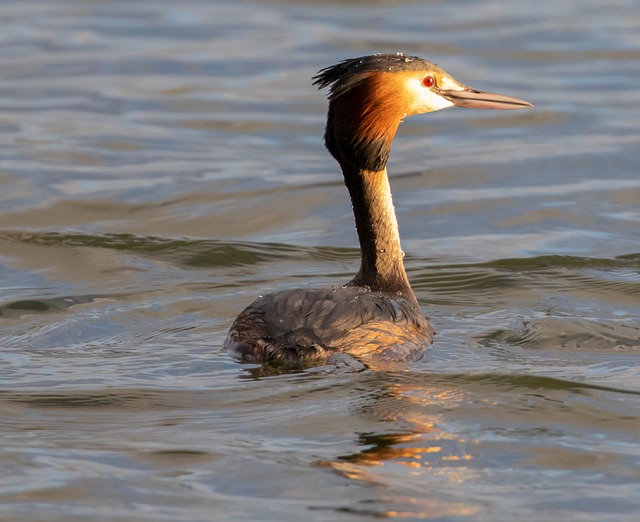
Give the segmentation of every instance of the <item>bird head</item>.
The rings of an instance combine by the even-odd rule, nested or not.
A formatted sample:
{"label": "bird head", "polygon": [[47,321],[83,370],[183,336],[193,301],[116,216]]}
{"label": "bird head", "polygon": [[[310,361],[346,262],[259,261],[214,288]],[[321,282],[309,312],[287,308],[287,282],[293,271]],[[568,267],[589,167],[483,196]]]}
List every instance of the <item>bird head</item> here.
{"label": "bird head", "polygon": [[343,167],[374,171],[385,169],[398,124],[407,116],[435,111],[454,106],[471,108],[506,109],[532,107],[528,102],[503,95],[471,89],[458,81],[435,64],[418,57],[399,54],[379,54],[346,60],[321,70],[314,78],[314,84],[320,88],[329,87],[329,107],[325,138],[327,148]]}

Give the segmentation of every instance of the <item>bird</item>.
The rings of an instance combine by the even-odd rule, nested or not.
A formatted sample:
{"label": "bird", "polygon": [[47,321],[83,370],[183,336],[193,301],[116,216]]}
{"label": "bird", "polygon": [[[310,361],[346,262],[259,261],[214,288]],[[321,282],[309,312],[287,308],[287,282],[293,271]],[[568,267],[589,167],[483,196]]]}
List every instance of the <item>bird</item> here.
{"label": "bird", "polygon": [[407,361],[418,359],[432,342],[433,331],[422,311],[405,271],[397,221],[386,167],[395,135],[400,123],[407,117],[455,106],[468,108],[513,109],[532,107],[529,102],[503,95],[475,90],[461,83],[432,62],[402,53],[381,53],[346,60],[320,70],[312,79],[319,89],[328,88],[328,110],[324,138],[326,148],[340,166],[350,196],[361,253],[360,269],[350,282],[331,288],[288,289],[259,296],[240,313],[230,327],[224,346],[238,361],[245,362],[296,365],[325,361],[333,355],[345,352],[360,360]]}

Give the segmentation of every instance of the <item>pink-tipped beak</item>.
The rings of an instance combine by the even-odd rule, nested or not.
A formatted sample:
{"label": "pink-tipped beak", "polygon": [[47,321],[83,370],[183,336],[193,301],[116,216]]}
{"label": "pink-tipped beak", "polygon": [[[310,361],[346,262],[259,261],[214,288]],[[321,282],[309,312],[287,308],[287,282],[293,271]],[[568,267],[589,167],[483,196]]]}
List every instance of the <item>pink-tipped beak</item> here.
{"label": "pink-tipped beak", "polygon": [[462,90],[440,90],[439,95],[460,107],[471,108],[502,109],[516,109],[520,108],[533,107],[531,103],[511,97],[494,93],[479,91],[471,89],[466,89]]}

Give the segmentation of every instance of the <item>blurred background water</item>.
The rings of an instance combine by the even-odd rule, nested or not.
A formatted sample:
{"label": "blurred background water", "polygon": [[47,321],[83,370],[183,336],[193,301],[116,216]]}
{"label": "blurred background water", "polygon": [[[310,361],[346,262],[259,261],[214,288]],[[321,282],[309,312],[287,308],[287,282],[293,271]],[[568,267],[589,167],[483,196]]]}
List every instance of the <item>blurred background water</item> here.
{"label": "blurred background water", "polygon": [[[3,520],[216,521],[456,520],[603,521],[636,520],[640,513],[640,3],[634,0],[565,2],[549,1],[180,1],[0,1],[0,516]],[[381,51],[403,51],[430,59],[468,85],[530,100],[536,109],[514,112],[449,110],[409,119],[401,126],[389,167],[410,279],[438,335],[422,361],[371,371],[347,361],[292,373],[236,363],[221,348],[234,315],[260,293],[291,287],[319,287],[346,282],[357,268],[359,256],[349,201],[337,166],[321,144],[327,100],[309,80],[316,71],[341,59]]]}

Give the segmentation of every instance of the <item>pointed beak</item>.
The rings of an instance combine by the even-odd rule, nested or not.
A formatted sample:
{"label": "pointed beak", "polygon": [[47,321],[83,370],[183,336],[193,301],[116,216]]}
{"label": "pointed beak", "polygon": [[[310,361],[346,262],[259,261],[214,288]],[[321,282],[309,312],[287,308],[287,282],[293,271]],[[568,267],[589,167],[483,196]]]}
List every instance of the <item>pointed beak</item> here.
{"label": "pointed beak", "polygon": [[448,100],[455,105],[460,107],[471,108],[502,109],[516,109],[520,108],[533,107],[531,103],[511,97],[494,93],[486,92],[466,88],[462,90],[439,90],[439,95]]}

